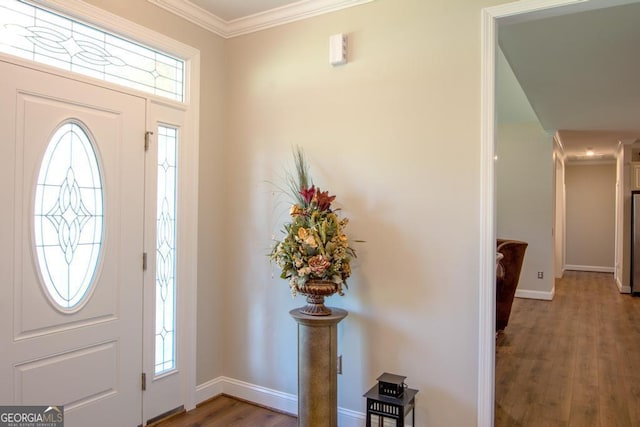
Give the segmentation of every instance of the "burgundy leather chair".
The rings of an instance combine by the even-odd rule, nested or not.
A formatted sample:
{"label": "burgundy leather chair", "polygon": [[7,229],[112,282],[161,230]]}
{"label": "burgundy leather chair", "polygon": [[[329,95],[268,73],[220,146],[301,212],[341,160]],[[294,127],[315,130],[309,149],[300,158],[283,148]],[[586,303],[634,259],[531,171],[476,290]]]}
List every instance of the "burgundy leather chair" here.
{"label": "burgundy leather chair", "polygon": [[529,243],[515,240],[497,239],[497,246],[496,251],[503,254],[503,258],[498,262],[496,277],[496,332],[501,331],[507,326],[524,259],[525,251]]}

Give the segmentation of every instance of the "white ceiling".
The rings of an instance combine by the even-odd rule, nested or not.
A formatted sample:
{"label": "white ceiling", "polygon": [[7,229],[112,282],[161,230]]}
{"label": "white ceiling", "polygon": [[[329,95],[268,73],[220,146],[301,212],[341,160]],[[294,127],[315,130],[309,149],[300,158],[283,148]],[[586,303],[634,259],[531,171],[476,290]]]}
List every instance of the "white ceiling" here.
{"label": "white ceiling", "polygon": [[210,13],[226,21],[231,21],[275,9],[284,6],[299,2],[299,0],[189,0],[194,4],[200,7]]}
{"label": "white ceiling", "polygon": [[551,132],[559,131],[567,155],[574,157],[583,156],[586,148],[593,148],[598,154],[609,156],[614,152],[619,140],[634,140],[640,136],[640,3],[635,3],[507,24],[499,25],[499,42],[502,50],[535,113],[545,129]]}

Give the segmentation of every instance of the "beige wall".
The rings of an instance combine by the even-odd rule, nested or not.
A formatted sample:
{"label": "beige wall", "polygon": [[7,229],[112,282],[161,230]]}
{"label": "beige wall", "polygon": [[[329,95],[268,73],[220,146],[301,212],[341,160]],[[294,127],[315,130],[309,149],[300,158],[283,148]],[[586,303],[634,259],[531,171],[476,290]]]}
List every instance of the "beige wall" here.
{"label": "beige wall", "polygon": [[198,313],[197,344],[197,382],[202,383],[223,374],[222,358],[222,337],[225,330],[219,327],[222,301],[221,289],[226,253],[216,237],[222,235],[225,225],[221,207],[225,192],[226,171],[224,135],[225,111],[224,107],[225,87],[225,47],[224,40],[143,0],[87,0],[87,2],[177,40],[200,50],[201,56],[201,101],[200,105],[199,180],[198,269],[197,302]]}
{"label": "beige wall", "polygon": [[[352,238],[363,239],[347,296],[331,298],[330,304],[346,308],[351,314],[339,327],[339,350],[344,356],[344,374],[339,377],[339,403],[341,407],[364,412],[363,394],[384,370],[405,375],[410,386],[419,389],[417,415],[420,425],[449,426],[475,425],[477,417],[479,245],[480,10],[491,1],[428,2],[421,0],[381,0],[362,6],[230,40],[228,90],[230,163],[227,241],[229,267],[225,288],[225,322],[229,330],[225,343],[225,369],[228,376],[290,393],[296,392],[296,328],[287,311],[302,304],[302,299],[291,300],[286,282],[279,279],[265,257],[271,236],[286,218],[288,206],[277,203],[268,181],[277,181],[290,161],[292,144],[300,144],[307,151],[316,183],[336,194],[344,213],[352,219],[349,228]],[[338,32],[349,33],[349,64],[336,69],[328,65],[328,36]]]}
{"label": "beige wall", "polygon": [[615,240],[615,210],[616,166],[614,162],[604,164],[590,164],[568,163],[565,167],[566,203],[566,263],[569,268],[609,271],[613,272],[614,266]]}
{"label": "beige wall", "polygon": [[[496,237],[526,241],[528,245],[518,285],[517,296],[545,299],[551,299],[554,291],[554,242],[553,238],[555,198],[553,139],[542,128],[526,96],[502,52],[498,50],[496,76],[496,117],[498,124],[496,135],[496,148],[497,160],[495,164],[496,188]],[[538,272],[543,272],[543,279],[538,279]]]}
{"label": "beige wall", "polygon": [[[225,41],[170,16],[141,0],[90,0],[98,5],[202,50],[198,308],[198,383],[223,375],[288,393],[297,393],[296,328],[287,311],[302,304],[301,298],[292,300],[286,284],[266,259],[272,237],[286,218],[287,204],[278,203],[269,181],[278,181],[290,159],[291,146],[298,143],[306,150],[316,183],[338,195],[338,203],[350,220],[350,236],[367,241],[357,246],[359,255],[346,297],[332,297],[329,304],[346,308],[350,313],[338,330],[339,351],[344,357],[344,374],[339,377],[339,406],[364,413],[363,394],[383,371],[406,375],[409,386],[420,389],[417,401],[418,425],[447,426],[475,426],[477,417],[480,220],[480,9],[504,1],[498,0],[431,2],[420,0],[383,0]],[[328,36],[340,32],[349,33],[349,64],[335,69],[328,65]]]}
{"label": "beige wall", "polygon": [[[552,233],[554,224],[554,181],[553,138],[543,131],[538,123],[514,123],[499,125],[497,134],[496,193],[497,237],[526,241],[528,245],[518,285],[518,296],[547,299],[552,297],[555,273],[553,266],[554,242]],[[543,272],[543,279],[538,279],[537,272]]]}

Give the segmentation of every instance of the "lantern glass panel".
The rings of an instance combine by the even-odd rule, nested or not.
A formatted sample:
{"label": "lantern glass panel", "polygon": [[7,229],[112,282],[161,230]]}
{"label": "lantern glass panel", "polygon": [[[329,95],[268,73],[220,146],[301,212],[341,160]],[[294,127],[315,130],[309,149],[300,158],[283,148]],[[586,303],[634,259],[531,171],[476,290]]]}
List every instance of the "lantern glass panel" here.
{"label": "lantern glass panel", "polygon": [[[371,425],[377,427],[396,427],[399,425],[399,421],[395,419],[376,415],[371,415]],[[406,416],[404,422],[404,427],[414,427],[412,420],[413,420],[412,415],[412,410]]]}

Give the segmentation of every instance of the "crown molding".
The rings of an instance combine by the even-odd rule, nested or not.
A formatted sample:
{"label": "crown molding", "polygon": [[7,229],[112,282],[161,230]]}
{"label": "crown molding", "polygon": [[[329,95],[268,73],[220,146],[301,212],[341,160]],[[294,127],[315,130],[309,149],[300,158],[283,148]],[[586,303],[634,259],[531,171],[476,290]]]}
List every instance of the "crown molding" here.
{"label": "crown molding", "polygon": [[224,20],[187,0],[148,0],[149,2],[158,6],[197,25],[224,38],[230,38],[301,20],[374,1],[375,0],[302,0],[295,3],[252,15],[228,21]]}

